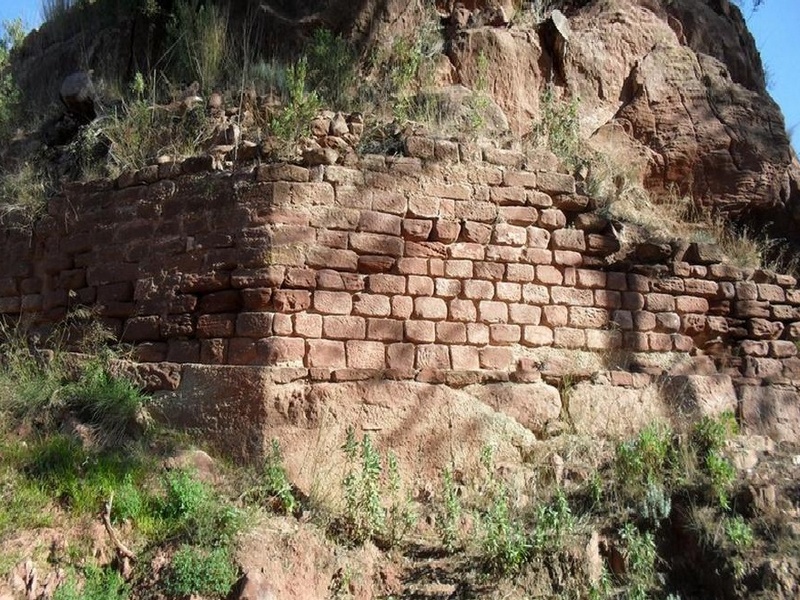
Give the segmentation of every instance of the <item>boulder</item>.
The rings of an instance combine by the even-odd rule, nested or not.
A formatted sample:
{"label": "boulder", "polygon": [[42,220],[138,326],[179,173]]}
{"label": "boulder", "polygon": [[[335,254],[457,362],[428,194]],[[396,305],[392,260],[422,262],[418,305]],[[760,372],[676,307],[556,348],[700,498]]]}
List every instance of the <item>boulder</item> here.
{"label": "boulder", "polygon": [[97,115],[95,106],[96,94],[95,90],[91,77],[91,71],[79,71],[67,76],[63,81],[60,90],[60,98],[68,113],[80,122],[87,123],[93,120]]}

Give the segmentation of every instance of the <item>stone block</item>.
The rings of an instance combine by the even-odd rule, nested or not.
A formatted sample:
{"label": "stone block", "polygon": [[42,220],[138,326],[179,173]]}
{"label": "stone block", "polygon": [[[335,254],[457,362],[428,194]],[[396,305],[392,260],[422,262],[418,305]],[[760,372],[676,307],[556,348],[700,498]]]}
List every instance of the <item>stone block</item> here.
{"label": "stone block", "polygon": [[443,299],[431,297],[418,297],[414,299],[414,311],[413,316],[420,319],[437,320],[443,320],[447,318],[447,304]]}
{"label": "stone block", "polygon": [[571,250],[580,252],[586,249],[584,232],[578,229],[560,229],[552,232],[552,240],[551,238],[552,247],[557,250]]}
{"label": "stone block", "polygon": [[324,340],[308,340],[308,366],[311,368],[344,368],[346,364],[345,343],[340,341]]}
{"label": "stone block", "polygon": [[480,301],[478,304],[478,310],[479,320],[486,323],[506,323],[508,320],[508,305],[502,302],[492,301]]}
{"label": "stone block", "polygon": [[521,326],[514,324],[509,324],[501,323],[499,324],[492,324],[489,326],[490,340],[491,344],[503,345],[518,344],[521,338]]}
{"label": "stone block", "polygon": [[513,351],[509,348],[503,347],[486,347],[479,350],[479,360],[481,368],[486,369],[496,369],[506,371],[511,371],[514,367]]}
{"label": "stone block", "polygon": [[362,341],[350,340],[345,343],[346,349],[347,367],[357,369],[383,369],[385,366],[385,346],[382,342],[376,341]]}
{"label": "stone block", "polygon": [[366,322],[364,317],[327,315],[323,317],[323,336],[333,339],[364,339],[366,335]]}
{"label": "stone block", "polygon": [[553,330],[554,339],[553,342],[553,346],[557,348],[578,349],[584,348],[586,344],[585,332],[581,329],[567,328],[560,327]]}
{"label": "stone block", "polygon": [[450,369],[450,354],[448,346],[439,344],[424,344],[416,347],[416,368],[421,369]]}

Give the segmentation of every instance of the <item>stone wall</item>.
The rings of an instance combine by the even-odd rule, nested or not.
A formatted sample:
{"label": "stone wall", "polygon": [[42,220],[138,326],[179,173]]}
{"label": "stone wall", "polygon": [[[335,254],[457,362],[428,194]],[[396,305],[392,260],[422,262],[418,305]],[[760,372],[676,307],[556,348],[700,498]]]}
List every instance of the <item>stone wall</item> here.
{"label": "stone wall", "polygon": [[[676,352],[694,357],[673,373],[729,376],[757,416],[776,393],[763,384],[786,385],[793,400],[800,369],[795,341],[800,338],[800,295],[793,277],[729,266],[716,248],[698,244],[642,244],[611,266],[619,246],[612,225],[593,212],[590,199],[578,191],[571,175],[525,168],[522,154],[410,137],[407,157],[364,156],[356,167],[271,164],[232,173],[211,171],[210,158],[149,167],[111,181],[72,185],[50,202],[48,216],[30,233],[6,229],[0,239],[0,313],[10,316],[29,315],[41,323],[57,321],[76,305],[90,305],[122,341],[133,343],[140,362],[284,367],[291,369],[292,378],[336,382],[381,378],[461,385],[490,381],[535,381],[543,374],[558,377],[582,370],[576,362],[542,360],[541,348],[596,352],[614,384],[635,385],[621,365],[653,376],[663,369],[654,357]],[[164,376],[149,387],[176,387]]]}

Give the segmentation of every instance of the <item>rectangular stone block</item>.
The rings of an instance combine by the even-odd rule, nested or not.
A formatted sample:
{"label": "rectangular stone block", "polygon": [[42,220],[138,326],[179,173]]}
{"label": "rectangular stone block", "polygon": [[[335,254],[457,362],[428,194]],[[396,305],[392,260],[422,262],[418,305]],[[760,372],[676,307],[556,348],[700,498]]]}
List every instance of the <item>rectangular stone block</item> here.
{"label": "rectangular stone block", "polygon": [[521,336],[521,326],[514,324],[504,324],[492,324],[489,326],[490,332],[490,342],[499,345],[507,345],[519,343]]}
{"label": "rectangular stone block", "polygon": [[436,343],[453,344],[460,344],[466,342],[466,327],[463,323],[443,322],[436,323]]}
{"label": "rectangular stone block", "polygon": [[508,307],[506,303],[495,301],[480,301],[478,304],[478,312],[480,321],[487,323],[506,323],[508,320]]}
{"label": "rectangular stone block", "polygon": [[329,316],[327,315],[323,317],[323,336],[333,339],[364,339],[366,335],[366,322],[363,317],[347,316]]}
{"label": "rectangular stone block", "polygon": [[448,346],[437,344],[425,344],[416,347],[416,367],[419,369],[450,369],[450,355]]}
{"label": "rectangular stone block", "polygon": [[404,323],[405,333],[405,339],[411,342],[420,343],[431,343],[435,341],[436,335],[435,323],[431,321],[408,320]]}
{"label": "rectangular stone block", "polygon": [[454,370],[476,370],[480,368],[479,350],[471,346],[460,346],[456,345],[450,347],[451,364]]}
{"label": "rectangular stone block", "polygon": [[306,313],[297,313],[292,316],[293,326],[295,334],[301,337],[308,338],[320,338],[322,335],[322,328],[323,318],[321,315]]}
{"label": "rectangular stone block", "polygon": [[404,248],[404,242],[398,233],[398,237],[378,234],[366,233],[351,233],[349,237],[350,247],[355,251],[359,253],[385,255],[396,257],[402,256]]}
{"label": "rectangular stone block", "polygon": [[232,314],[203,314],[198,317],[196,332],[198,337],[205,338],[225,338],[233,336],[235,331],[236,315]]}
{"label": "rectangular stone block", "polygon": [[479,359],[481,368],[486,369],[494,369],[506,371],[512,371],[514,368],[514,359],[513,352],[510,348],[504,347],[486,347],[479,350]]}
{"label": "rectangular stone block", "polygon": [[553,303],[572,306],[592,306],[594,301],[594,295],[592,290],[571,288],[556,286],[550,289]]}
{"label": "rectangular stone block", "polygon": [[407,371],[414,368],[415,354],[416,345],[408,343],[396,343],[387,347],[387,362],[388,368]]}
{"label": "rectangular stone block", "polygon": [[484,299],[486,300],[494,298],[494,284],[488,281],[478,280],[468,280],[463,282],[463,294],[466,298],[473,299]]}
{"label": "rectangular stone block", "polygon": [[675,299],[673,296],[665,294],[650,293],[645,296],[645,307],[652,312],[671,312],[676,310]]}
{"label": "rectangular stone block", "polygon": [[447,305],[444,299],[432,297],[418,297],[414,299],[414,311],[413,316],[420,319],[437,320],[443,320],[447,318]]}
{"label": "rectangular stone block", "polygon": [[362,369],[383,369],[385,366],[385,346],[382,342],[376,341],[355,341],[351,340],[346,342],[346,349],[347,365],[349,368]]}
{"label": "rectangular stone block", "polygon": [[403,294],[406,290],[406,278],[398,275],[380,274],[368,275],[367,282],[367,288],[370,292],[380,294]]}
{"label": "rectangular stone block", "polygon": [[346,361],[345,346],[344,342],[327,340],[308,340],[308,367],[313,368],[342,368],[346,366]]}
{"label": "rectangular stone block", "polygon": [[608,311],[604,309],[574,306],[569,306],[569,318],[568,323],[570,327],[582,328],[584,329],[593,328],[598,329],[603,328],[609,325],[610,319]]}
{"label": "rectangular stone block", "polygon": [[477,310],[474,302],[470,300],[458,299],[450,300],[449,307],[449,316],[450,320],[460,322],[475,322],[477,318]]}

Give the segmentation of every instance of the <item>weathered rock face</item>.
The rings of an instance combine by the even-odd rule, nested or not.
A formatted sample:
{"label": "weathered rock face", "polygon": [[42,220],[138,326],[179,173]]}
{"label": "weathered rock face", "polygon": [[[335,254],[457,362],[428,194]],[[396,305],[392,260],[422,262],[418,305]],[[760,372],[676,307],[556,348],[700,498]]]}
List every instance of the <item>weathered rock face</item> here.
{"label": "weathered rock face", "polygon": [[539,118],[539,94],[545,83],[552,80],[565,97],[580,97],[579,113],[582,133],[602,148],[610,127],[626,132],[614,138],[615,151],[624,155],[636,154],[647,188],[659,195],[674,190],[691,196],[706,205],[737,214],[747,212],[761,220],[781,221],[775,215],[795,213],[799,202],[800,168],[793,154],[780,110],[765,91],[764,76],[758,53],[739,10],[724,0],[670,3],[667,9],[657,2],[629,0],[612,4],[595,1],[569,11],[570,36],[562,66],[558,50],[545,39],[525,30],[486,28],[461,31],[451,44],[450,55],[460,81],[473,86],[477,78],[477,56],[482,53],[492,65],[503,65],[489,70],[489,90],[508,117],[512,131],[524,135]]}

